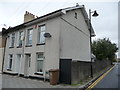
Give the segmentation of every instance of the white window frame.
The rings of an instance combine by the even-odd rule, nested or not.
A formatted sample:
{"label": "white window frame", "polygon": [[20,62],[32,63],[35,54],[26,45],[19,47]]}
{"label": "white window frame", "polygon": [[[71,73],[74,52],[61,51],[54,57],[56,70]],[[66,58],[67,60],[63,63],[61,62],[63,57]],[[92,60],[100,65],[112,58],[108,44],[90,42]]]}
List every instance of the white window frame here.
{"label": "white window frame", "polygon": [[10,39],[10,47],[14,47],[15,45],[15,33],[13,33],[9,36],[11,36]]}
{"label": "white window frame", "polygon": [[[16,64],[16,68],[15,68],[19,75],[21,71],[21,66],[22,58],[22,54],[16,54],[16,58],[15,62]],[[18,57],[19,57],[19,58],[18,59]],[[18,61],[19,60],[21,61]],[[18,66],[18,64],[19,64],[19,65]]]}
{"label": "white window frame", "polygon": [[45,44],[45,39],[44,34],[46,30],[46,28],[45,23],[44,25],[40,25],[38,29],[38,44]]}
{"label": "white window frame", "polygon": [[23,46],[24,33],[25,32],[21,31],[19,32],[18,41],[18,46]]}
{"label": "white window frame", "polygon": [[[8,60],[8,64],[7,68],[8,70],[12,70],[13,58],[13,54],[9,54]],[[11,58],[11,56],[12,56],[12,57]]]}
{"label": "white window frame", "polygon": [[[44,53],[42,52],[40,52],[36,54],[36,72],[40,74],[43,74],[44,70]],[[42,61],[42,65],[43,63],[42,67],[42,71],[39,70],[38,72],[38,61]],[[38,54],[39,56],[41,53],[42,57],[43,58],[38,58]]]}
{"label": "white window frame", "polygon": [[[33,28],[31,28],[27,30],[27,43],[28,47],[30,45],[32,45],[32,41],[33,33]],[[30,36],[31,38],[31,44],[30,41]],[[32,33],[29,32],[32,31]]]}

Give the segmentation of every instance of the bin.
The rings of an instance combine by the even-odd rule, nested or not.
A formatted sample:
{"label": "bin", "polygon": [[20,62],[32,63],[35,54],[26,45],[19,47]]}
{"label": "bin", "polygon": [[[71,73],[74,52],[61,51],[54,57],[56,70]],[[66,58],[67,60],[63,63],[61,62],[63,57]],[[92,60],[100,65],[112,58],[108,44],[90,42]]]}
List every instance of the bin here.
{"label": "bin", "polygon": [[50,71],[49,69],[49,73],[50,83],[51,85],[55,85],[58,84],[59,80],[59,69],[51,69]]}

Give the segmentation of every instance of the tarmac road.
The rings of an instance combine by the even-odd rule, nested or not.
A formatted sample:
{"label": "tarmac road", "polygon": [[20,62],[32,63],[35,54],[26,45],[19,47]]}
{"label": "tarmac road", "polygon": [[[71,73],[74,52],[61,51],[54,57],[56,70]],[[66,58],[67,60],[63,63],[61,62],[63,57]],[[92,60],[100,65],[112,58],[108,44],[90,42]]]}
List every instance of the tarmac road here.
{"label": "tarmac road", "polygon": [[102,79],[101,78],[100,82],[96,83],[98,84],[92,89],[100,88],[104,88],[115,89],[119,90],[118,89],[120,90],[120,63],[116,64],[114,68]]}

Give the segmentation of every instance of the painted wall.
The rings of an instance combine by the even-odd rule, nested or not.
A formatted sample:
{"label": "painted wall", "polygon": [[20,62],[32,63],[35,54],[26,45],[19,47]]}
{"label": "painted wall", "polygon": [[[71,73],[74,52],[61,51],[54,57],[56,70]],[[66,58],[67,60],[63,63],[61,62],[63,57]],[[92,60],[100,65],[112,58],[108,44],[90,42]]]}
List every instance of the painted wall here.
{"label": "painted wall", "polygon": [[[35,24],[23,29],[25,36],[24,47],[20,48],[17,48],[18,34],[20,32],[16,31],[15,34],[16,35],[15,42],[15,47],[13,48],[9,48],[9,45],[10,37],[8,37],[7,41],[4,66],[4,72],[14,73],[18,73],[17,68],[16,59],[17,61],[17,54],[22,54],[21,65],[20,74],[24,74],[25,72],[26,66],[25,61],[26,63],[26,54],[31,54],[31,59],[29,71],[29,75],[32,76],[40,77],[44,77],[46,72],[47,72],[51,69],[59,69],[59,60],[60,58],[76,60],[81,61],[90,61],[90,49],[89,32],[87,26],[84,20],[84,18],[80,10],[77,10],[69,12],[67,14],[62,16],[63,17],[56,17],[52,19],[39,23]],[[48,32],[53,36],[50,38],[46,38],[46,44],[44,45],[37,45],[37,41],[38,29],[39,28],[35,26],[43,25],[44,23],[46,26],[46,32]],[[44,62],[44,75],[37,75],[33,73],[36,73],[36,53],[38,53],[39,52],[44,52],[45,59]],[[32,45],[31,47],[26,47],[26,43],[27,39],[26,37],[27,35],[27,31],[29,28],[33,28],[33,32]],[[8,63],[8,56],[9,54],[13,54],[13,64],[12,71],[8,71],[7,69]],[[77,14],[77,20],[75,17],[75,11]],[[10,36],[13,33],[9,33]],[[81,30],[83,31],[78,31]],[[64,19],[66,20],[63,20]]]}
{"label": "painted wall", "polygon": [[[9,48],[10,44],[10,37],[7,37],[6,47],[5,54],[4,66],[3,70],[4,68],[4,72],[6,72],[17,73],[16,66],[17,68],[16,64],[17,60],[17,54],[23,54],[23,48],[17,48],[18,42],[17,43],[18,39],[18,35],[19,37],[18,33],[20,32],[12,32],[15,33],[15,44],[14,48]],[[12,71],[7,71],[8,63],[9,54],[13,54],[13,60],[12,63],[13,61],[12,66]],[[21,60],[21,64],[22,66],[20,67],[23,68],[24,62],[23,64],[23,60]],[[9,33],[8,36],[9,36],[13,33]],[[22,70],[21,68],[21,73],[22,71]]]}
{"label": "painted wall", "polygon": [[[53,18],[55,19],[48,20],[48,21],[36,24],[37,26],[45,24],[46,26],[46,32],[48,32],[53,36],[50,38],[46,38],[46,44],[44,45],[37,45],[38,35],[38,27],[33,29],[33,31],[32,46],[30,47],[26,47],[27,43],[26,44],[27,40],[27,30],[30,28],[34,27],[36,25],[31,25],[33,26],[28,27],[23,30],[25,35],[24,47],[20,48],[17,48],[18,36],[19,36],[18,33],[20,32],[16,31],[15,34],[15,47],[13,48],[9,48],[9,45],[10,37],[8,37],[7,42],[6,52],[5,57],[4,72],[14,73],[18,73],[16,64],[17,60],[17,54],[23,54],[21,62],[21,65],[20,74],[24,74],[25,72],[25,68],[26,54],[31,54],[31,63],[29,71],[29,75],[34,76],[39,76],[40,78],[40,75],[36,75],[34,74],[36,71],[36,53],[40,52],[44,52],[45,59],[44,62],[44,72],[46,72],[47,70],[47,72],[51,69],[58,69],[59,67],[59,37],[60,21],[59,23],[60,19],[61,18]],[[8,58],[9,54],[13,54],[13,62],[12,71],[8,71],[7,69],[8,63]],[[10,36],[13,33],[9,33]]]}
{"label": "painted wall", "polygon": [[2,67],[3,55],[3,50],[5,49],[1,48],[0,49],[0,73],[2,71]]}
{"label": "painted wall", "polygon": [[[90,42],[89,31],[86,23],[85,22],[85,21],[80,9],[76,10],[75,10],[67,13],[67,15],[63,15],[62,18],[64,19],[61,19],[61,26],[60,41],[60,58],[64,58],[64,59],[66,58],[74,60],[83,61],[90,61]],[[77,20],[75,17],[75,13],[77,13]]]}
{"label": "painted wall", "polygon": [[2,45],[2,35],[0,33],[0,73],[2,71],[2,67],[3,55],[4,47]]}

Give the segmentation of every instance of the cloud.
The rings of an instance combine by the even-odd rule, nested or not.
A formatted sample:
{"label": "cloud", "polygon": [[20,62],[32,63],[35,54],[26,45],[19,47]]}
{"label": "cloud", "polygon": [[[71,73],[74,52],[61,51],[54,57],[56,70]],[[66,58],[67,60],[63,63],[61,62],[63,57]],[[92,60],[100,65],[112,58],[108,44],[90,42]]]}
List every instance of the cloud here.
{"label": "cloud", "polygon": [[[57,3],[62,2],[67,2],[65,1],[70,2],[68,1],[73,2],[76,0],[1,0],[0,2],[48,2],[46,3],[50,2],[48,3],[59,2]],[[85,0],[81,1],[77,0],[79,2],[118,2],[120,0]],[[77,3],[77,2],[76,1],[76,3]]]}
{"label": "cloud", "polygon": [[[33,3],[37,2],[41,2],[46,3],[44,2],[50,3],[59,2],[57,3],[62,2],[68,2],[69,0],[1,0],[1,2],[33,2]],[[74,0],[72,0],[70,1],[74,2]]]}

